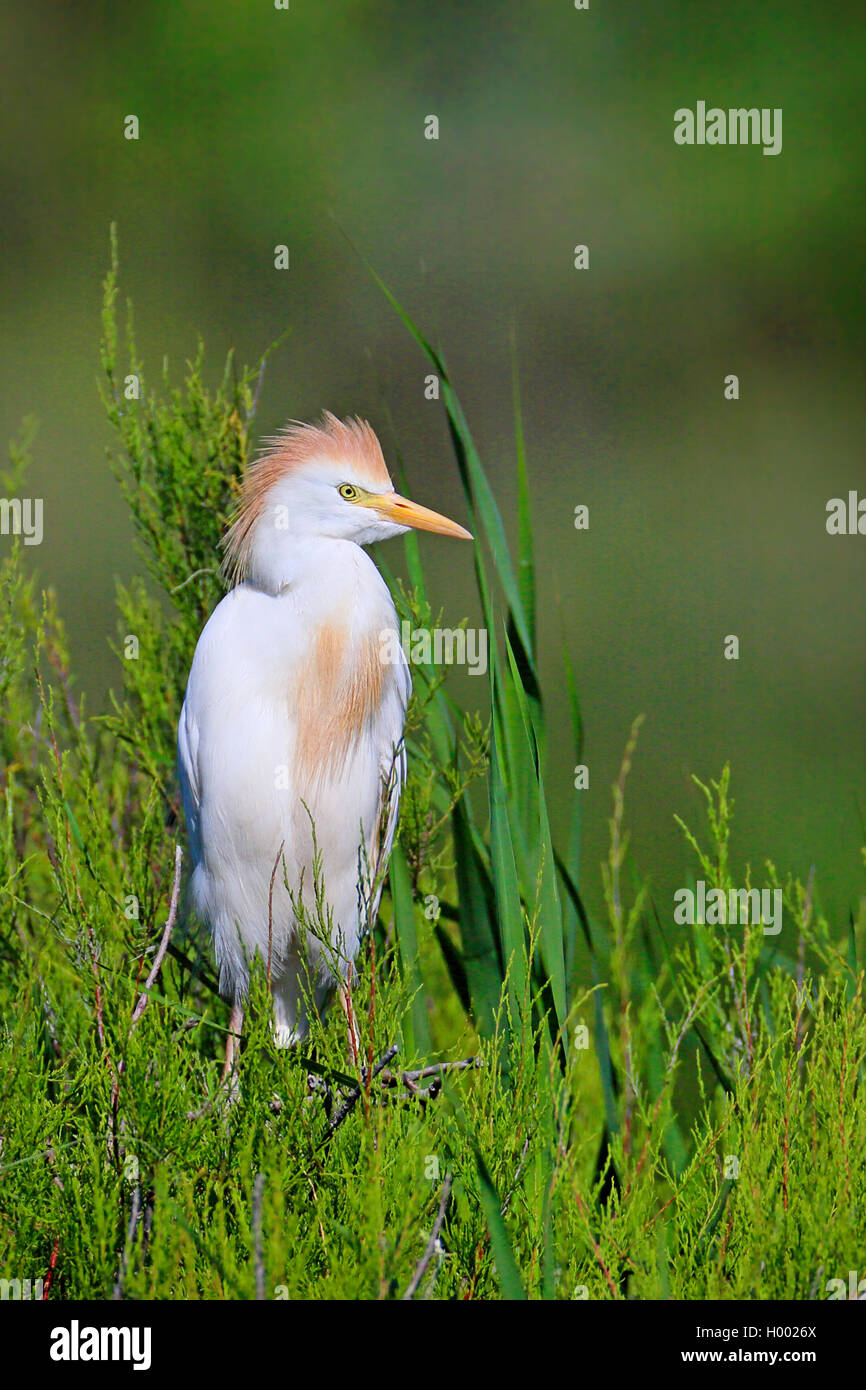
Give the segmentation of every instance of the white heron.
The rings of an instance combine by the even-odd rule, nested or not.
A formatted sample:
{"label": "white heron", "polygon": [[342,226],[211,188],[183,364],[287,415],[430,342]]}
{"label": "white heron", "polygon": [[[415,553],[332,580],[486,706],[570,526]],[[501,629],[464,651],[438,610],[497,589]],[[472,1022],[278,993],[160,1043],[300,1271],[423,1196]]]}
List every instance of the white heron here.
{"label": "white heron", "polygon": [[[349,1023],[350,1046],[357,1058],[357,1036],[351,1004],[351,970],[363,933],[375,918],[383,871],[391,849],[405,768],[403,724],[411,684],[394,605],[386,584],[362,546],[417,528],[471,540],[465,528],[395,493],[376,434],[366,421],[325,415],[317,425],[291,422],[246,473],[236,519],[224,538],[226,573],[232,585],[201,633],[194,655],[178,730],[179,773],[193,861],[192,894],[196,908],[212,932],[222,994],[233,1002],[224,1076],[235,1062],[252,959],[257,953],[268,963],[277,1045],[293,1046],[308,1032],[307,990],[320,1011],[338,989]],[[304,931],[304,917],[314,915],[314,834],[331,931],[331,945]]]}

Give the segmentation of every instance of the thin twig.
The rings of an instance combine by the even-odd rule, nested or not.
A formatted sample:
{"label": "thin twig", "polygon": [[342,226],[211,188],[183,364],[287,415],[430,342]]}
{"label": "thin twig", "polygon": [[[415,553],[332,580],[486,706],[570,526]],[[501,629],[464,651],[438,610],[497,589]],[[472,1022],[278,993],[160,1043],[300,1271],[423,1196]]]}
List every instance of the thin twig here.
{"label": "thin twig", "polygon": [[[329,1141],[338,1127],[342,1124],[355,1107],[363,1092],[363,1087],[367,1086],[367,1068],[363,1067],[361,1075],[361,1085],[352,1089],[330,1122],[328,1130],[322,1142],[321,1147]],[[377,1077],[399,1051],[398,1045],[394,1044],[388,1048],[372,1069],[371,1080]]]}
{"label": "thin twig", "polygon": [[[393,1072],[386,1065],[397,1054],[396,1044],[386,1051],[369,1073],[370,1080],[377,1079],[386,1092],[379,1092],[379,1099],[400,1102],[412,1100],[423,1104],[438,1097],[442,1088],[443,1073],[477,1068],[483,1065],[481,1057],[431,1064],[413,1071]],[[333,1132],[350,1114],[368,1086],[368,1066],[361,1069],[361,1086],[352,1085],[332,1119],[323,1143],[327,1142]],[[331,1085],[313,1074],[308,1074],[308,1089],[322,1096],[329,1120],[333,1098]],[[423,1088],[416,1083],[432,1077],[430,1086]],[[339,1081],[335,1083],[346,1088],[347,1082]]]}
{"label": "thin twig", "polygon": [[197,570],[191,574],[186,579],[175,586],[169,592],[176,593],[198,577],[204,574],[216,575],[217,571],[211,568],[203,568]]}
{"label": "thin twig", "polygon": [[112,1300],[117,1301],[122,1299],[129,1258],[132,1249],[136,1234],[140,1212],[140,1189],[137,1185],[133,1192],[130,1219],[128,1228],[126,1244],[122,1253],[119,1267],[118,1276],[113,1289]]}
{"label": "thin twig", "polygon": [[262,1227],[262,1201],[265,1179],[263,1173],[258,1173],[253,1184],[252,1205],[255,1269],[256,1295],[257,1301],[265,1301],[265,1272],[263,1254]]}
{"label": "thin twig", "polygon": [[59,1239],[56,1239],[53,1246],[49,1262],[49,1266],[43,1284],[43,1291],[42,1296],[44,1302],[48,1299],[50,1289],[54,1274],[60,1243]]}
{"label": "thin twig", "polygon": [[168,953],[181,964],[190,975],[194,982],[201,982],[215,997],[220,998],[218,982],[199,961],[191,960],[182,949],[172,942],[168,948]]}
{"label": "thin twig", "polygon": [[[149,1000],[149,991],[153,988],[168,949],[177,913],[180,889],[182,852],[181,847],[176,844],[174,878],[168,915],[162,937],[150,972],[132,1014],[129,1030],[130,1035],[143,1014]],[[117,1122],[121,1078],[125,1070],[125,1058],[121,1058],[114,1071],[109,1122],[109,1144],[119,1165],[121,1155],[117,1132]]]}
{"label": "thin twig", "polygon": [[383,1070],[379,1078],[382,1085],[389,1086],[405,1085],[411,1090],[418,1081],[433,1077],[438,1077],[448,1071],[459,1071],[482,1066],[484,1061],[478,1056],[461,1060],[431,1064],[417,1070],[404,1072],[397,1074],[387,1070]]}
{"label": "thin twig", "polygon": [[439,1237],[444,1221],[453,1182],[453,1177],[452,1173],[447,1173],[443,1182],[442,1191],[438,1212],[425,1250],[417,1265],[411,1280],[400,1301],[411,1301],[415,1294],[427,1269],[438,1244]]}
{"label": "thin twig", "polygon": [[177,913],[181,880],[182,847],[178,844],[175,848],[175,864],[173,885],[168,915],[160,944],[143,990],[135,1006],[130,1025],[130,1031],[134,1028],[141,1017],[147,1005],[150,991],[154,985],[167,952]]}
{"label": "thin twig", "polygon": [[272,992],[272,953],[273,931],[273,894],[275,878],[285,844],[285,839],[283,839],[277,853],[270,877],[268,901],[268,943],[267,966],[267,979],[269,996]]}
{"label": "thin twig", "polygon": [[527,1135],[514,1176],[511,1187],[500,1209],[502,1217],[506,1216],[513,1196],[516,1191],[526,1158],[530,1143],[530,1136]]}

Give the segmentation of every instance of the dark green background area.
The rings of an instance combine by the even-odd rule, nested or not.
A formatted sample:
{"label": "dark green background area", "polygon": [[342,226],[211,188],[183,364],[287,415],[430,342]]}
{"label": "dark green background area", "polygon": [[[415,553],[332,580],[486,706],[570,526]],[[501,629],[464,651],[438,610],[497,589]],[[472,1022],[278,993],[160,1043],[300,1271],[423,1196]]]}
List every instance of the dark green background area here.
{"label": "dark green background area", "polygon": [[[141,351],[154,380],[165,352],[180,367],[203,333],[215,375],[230,344],[248,362],[290,327],[264,381],[257,423],[262,433],[323,408],[370,415],[391,458],[398,442],[417,500],[464,518],[441,406],[423,400],[424,362],[340,233],[338,222],[444,351],[513,536],[515,501],[508,334],[516,327],[541,576],[541,662],[551,713],[551,790],[556,823],[564,825],[575,795],[564,688],[555,674],[561,630],[574,653],[586,724],[585,883],[596,901],[611,782],[634,714],[647,714],[630,790],[636,860],[655,883],[662,912],[690,862],[672,813],[700,819],[690,773],[711,777],[730,759],[738,811],[732,857],[817,875],[818,893],[842,920],[860,892],[861,801],[866,767],[863,588],[866,537],[828,538],[824,524],[827,499],[865,485],[862,371],[864,33],[861,14],[816,5],[728,4],[544,3],[303,3],[149,3],[127,6],[50,4],[4,8],[0,158],[3,438],[30,412],[42,420],[31,492],[45,497],[45,544],[29,554],[59,591],[79,670],[98,703],[116,674],[107,643],[115,633],[114,580],[137,567],[130,527],[104,457],[109,439],[96,392],[99,299],[111,220],[119,224],[124,292],[134,298]],[[707,104],[783,108],[783,149],[775,159],[754,148],[679,148],[673,141],[673,111]],[[421,544],[447,624],[473,613],[470,550],[430,536]],[[578,502],[590,505],[590,532],[574,532],[571,513]],[[722,660],[725,634],[740,635],[740,662]],[[291,271],[273,270],[273,246],[290,245]],[[573,246],[590,245],[590,271],[573,270]],[[740,376],[741,400],[724,402],[723,377]],[[479,682],[459,676],[454,689],[480,702]],[[122,139],[126,114],[139,115],[140,141]],[[424,116],[440,117],[440,141],[423,139]]]}

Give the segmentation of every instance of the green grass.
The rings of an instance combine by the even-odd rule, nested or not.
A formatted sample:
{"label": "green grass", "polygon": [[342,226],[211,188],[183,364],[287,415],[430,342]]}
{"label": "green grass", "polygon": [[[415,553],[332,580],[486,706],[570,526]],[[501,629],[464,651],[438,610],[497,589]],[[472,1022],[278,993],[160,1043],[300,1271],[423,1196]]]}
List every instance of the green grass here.
{"label": "green grass", "polygon": [[[707,826],[686,832],[699,874],[715,887],[770,886],[784,891],[785,931],[776,939],[755,928],[677,928],[633,867],[626,824],[627,777],[640,775],[639,719],[625,718],[623,770],[613,792],[608,860],[600,869],[606,918],[591,922],[581,899],[579,792],[567,844],[555,845],[547,816],[546,767],[551,758],[579,759],[584,727],[567,651],[562,673],[573,711],[573,747],[550,749],[545,725],[527,469],[515,372],[514,399],[520,542],[513,564],[502,519],[444,361],[383,286],[438,377],[473,532],[478,593],[492,645],[486,707],[458,709],[437,669],[416,667],[407,731],[411,773],[380,921],[359,962],[356,1001],[367,1073],[348,1077],[340,1012],[316,1022],[301,1055],[273,1049],[264,971],[255,974],[236,1103],[227,1105],[217,1082],[229,1011],[216,993],[208,944],[196,922],[169,908],[184,831],[174,770],[176,724],[195,640],[221,592],[217,550],[251,446],[256,377],[228,363],[216,389],[206,388],[201,350],[180,384],[148,385],[129,327],[119,365],[116,251],[106,284],[103,336],[104,403],[119,443],[115,467],[133,516],[150,579],[118,590],[119,689],[96,716],[80,707],[55,596],[40,594],[15,547],[3,562],[0,673],[3,798],[0,933],[0,1247],[4,1279],[50,1277],[50,1298],[401,1298],[816,1298],[863,1261],[866,1027],[861,1006],[865,913],[838,929],[822,915],[818,889],[734,862],[729,769],[705,787]],[[472,1057],[478,1065],[445,1073],[438,1097],[368,1079],[371,1066],[396,1044],[390,1074]],[[407,586],[391,581],[401,613],[421,627],[434,622],[415,536],[405,538]],[[13,448],[5,492],[22,488],[33,431]],[[170,917],[174,931],[160,970],[154,958]],[[130,374],[139,378],[139,399],[126,399]]]}

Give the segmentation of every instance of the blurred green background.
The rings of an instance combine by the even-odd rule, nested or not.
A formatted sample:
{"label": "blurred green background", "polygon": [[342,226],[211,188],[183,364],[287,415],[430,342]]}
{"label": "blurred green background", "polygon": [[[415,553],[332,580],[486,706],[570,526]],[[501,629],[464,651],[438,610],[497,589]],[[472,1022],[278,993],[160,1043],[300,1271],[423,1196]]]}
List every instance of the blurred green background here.
{"label": "blurred green background", "polygon": [[[166,352],[179,369],[203,333],[214,377],[230,344],[249,362],[288,327],[292,331],[266,373],[256,423],[261,434],[323,408],[369,415],[392,458],[398,442],[417,500],[465,517],[441,406],[423,399],[423,359],[339,232],[340,224],[444,352],[513,537],[515,502],[509,335],[516,328],[542,583],[542,672],[552,698],[551,781],[555,823],[564,826],[573,804],[571,740],[558,664],[562,631],[574,654],[586,725],[585,886],[596,903],[612,783],[633,716],[647,714],[629,793],[637,864],[652,877],[662,912],[691,860],[671,816],[700,820],[691,771],[707,779],[730,759],[737,810],[733,859],[815,874],[819,894],[841,921],[858,895],[866,744],[865,537],[827,537],[826,501],[865,484],[862,369],[864,29],[859,11],[784,3],[700,5],[529,3],[343,3],[148,3],[4,7],[2,56],[2,423],[8,439],[28,412],[42,420],[31,492],[45,499],[45,543],[27,554],[58,589],[82,680],[98,706],[113,679],[114,580],[138,568],[128,520],[104,457],[109,438],[96,391],[99,301],[111,220],[119,224],[123,292],[134,299],[140,348],[153,382]],[[757,147],[680,148],[673,141],[673,111],[697,103],[783,108],[783,153],[771,159]],[[447,623],[474,616],[470,550],[426,536],[422,546]],[[453,677],[458,695],[481,701],[477,680]],[[740,662],[722,659],[725,634],[739,634]],[[590,505],[590,531],[573,530],[575,504]],[[291,270],[273,269],[274,244],[290,246]],[[723,377],[739,375],[740,401],[723,400]],[[575,244],[590,245],[590,270],[573,269]],[[440,117],[439,142],[423,139],[426,115]],[[140,140],[123,139],[123,118],[139,116]]]}

